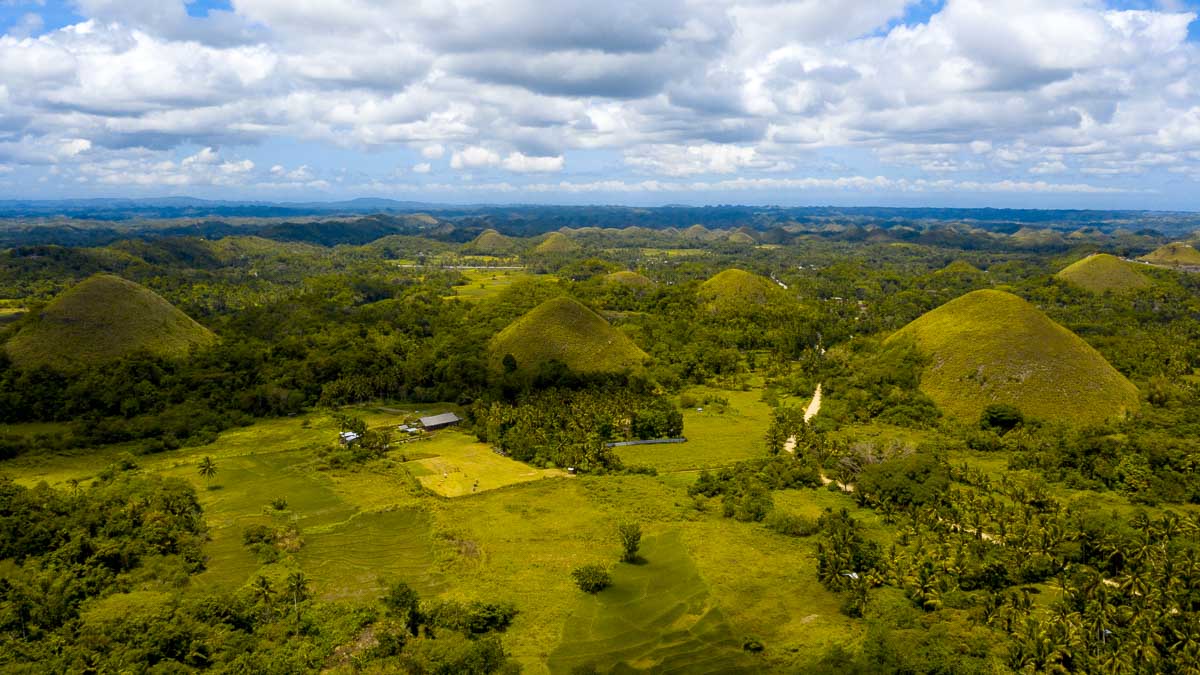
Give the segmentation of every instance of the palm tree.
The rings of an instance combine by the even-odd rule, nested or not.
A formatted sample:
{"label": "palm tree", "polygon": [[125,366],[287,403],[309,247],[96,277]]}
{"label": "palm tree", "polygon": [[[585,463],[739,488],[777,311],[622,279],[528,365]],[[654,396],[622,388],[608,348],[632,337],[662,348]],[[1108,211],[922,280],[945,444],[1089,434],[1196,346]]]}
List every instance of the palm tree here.
{"label": "palm tree", "polygon": [[306,599],[308,595],[308,580],[302,572],[298,571],[291,572],[286,580],[286,591],[293,596],[293,607],[298,619],[298,603],[302,600]]}
{"label": "palm tree", "polygon": [[214,460],[210,456],[205,456],[200,462],[198,466],[198,474],[208,482],[217,474],[217,466]]}
{"label": "palm tree", "polygon": [[79,487],[80,481],[76,478],[70,478],[67,482],[71,489],[72,496],[74,497],[78,496],[79,491]]}

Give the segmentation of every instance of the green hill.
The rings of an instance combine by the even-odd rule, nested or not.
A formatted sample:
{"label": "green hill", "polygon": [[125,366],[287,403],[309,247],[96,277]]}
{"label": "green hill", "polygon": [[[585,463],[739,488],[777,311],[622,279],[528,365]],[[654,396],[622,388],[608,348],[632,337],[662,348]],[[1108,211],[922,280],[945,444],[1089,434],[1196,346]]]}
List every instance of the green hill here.
{"label": "green hill", "polygon": [[1155,264],[1175,266],[1200,266],[1200,252],[1187,243],[1175,242],[1163,246],[1150,253],[1138,259]]}
{"label": "green hill", "polygon": [[1135,268],[1133,264],[1125,262],[1110,254],[1093,254],[1070,265],[1057,273],[1056,277],[1095,293],[1102,293],[1106,291],[1122,292],[1150,286],[1152,282]]}
{"label": "green hill", "polygon": [[91,277],[62,293],[26,324],[4,347],[14,361],[23,368],[44,365],[66,370],[114,360],[142,351],[158,356],[173,358],[186,356],[192,347],[210,344],[215,338],[213,334],[149,289],[116,276],[100,274]]}
{"label": "green hill", "polygon": [[654,281],[639,273],[631,271],[616,271],[605,276],[606,282],[636,287],[645,287],[654,286]]}
{"label": "green hill", "polygon": [[756,243],[756,240],[751,236],[743,232],[738,231],[731,234],[726,238],[729,243],[744,245],[751,245]]}
{"label": "green hill", "polygon": [[779,294],[779,289],[768,279],[736,268],[732,268],[719,273],[703,283],[699,288],[698,297],[702,305],[709,311],[716,314],[744,313],[767,304]]}
{"label": "green hill", "polygon": [[505,355],[511,354],[515,359],[519,370],[528,372],[551,360],[561,361],[571,370],[581,373],[599,373],[618,372],[639,367],[648,357],[634,342],[593,311],[576,300],[563,296],[542,303],[515,321],[494,337],[489,347],[490,362],[493,368],[501,369]]}
{"label": "green hill", "polygon": [[1065,245],[1065,238],[1058,232],[1053,230],[1027,227],[1023,227],[1011,235],[1012,241],[1019,246],[1028,247],[1053,247]]}
{"label": "green hill", "polygon": [[464,247],[465,251],[486,255],[495,255],[511,253],[515,247],[512,239],[500,233],[494,229],[487,229]]}
{"label": "green hill", "polygon": [[1012,404],[1033,417],[1079,423],[1100,422],[1137,408],[1139,391],[1088,344],[1019,297],[1002,291],[981,290],[971,292],[927,313],[895,333],[888,341],[912,339],[929,361],[922,374],[920,387],[947,415],[969,422],[975,422],[987,405],[995,403]]}
{"label": "green hill", "polygon": [[533,250],[533,253],[540,255],[547,255],[571,253],[579,249],[581,247],[565,235],[560,232],[553,232]]}

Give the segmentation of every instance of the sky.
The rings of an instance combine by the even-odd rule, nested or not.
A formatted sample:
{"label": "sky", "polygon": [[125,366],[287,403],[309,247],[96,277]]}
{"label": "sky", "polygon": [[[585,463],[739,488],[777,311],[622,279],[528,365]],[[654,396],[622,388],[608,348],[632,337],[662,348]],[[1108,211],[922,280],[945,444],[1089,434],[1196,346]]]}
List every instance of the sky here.
{"label": "sky", "polygon": [[1200,0],[742,0],[0,0],[0,199],[186,196],[275,201],[312,201],[370,197],[446,203],[889,205],[1200,210]]}

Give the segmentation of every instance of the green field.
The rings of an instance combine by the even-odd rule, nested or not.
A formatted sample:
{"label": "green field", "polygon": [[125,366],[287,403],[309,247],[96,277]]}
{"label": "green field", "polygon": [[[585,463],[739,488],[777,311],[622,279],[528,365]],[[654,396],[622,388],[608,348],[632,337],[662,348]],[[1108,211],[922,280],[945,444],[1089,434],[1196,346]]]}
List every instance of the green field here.
{"label": "green field", "polygon": [[645,540],[642,550],[643,564],[618,564],[613,571],[613,586],[594,596],[578,593],[558,647],[550,657],[548,664],[552,672],[566,672],[575,667],[591,665],[603,671],[620,670],[652,670],[665,673],[719,673],[752,668],[754,662],[741,650],[741,642],[722,611],[716,604],[676,531]]}
{"label": "green field", "polygon": [[478,301],[495,297],[516,283],[523,281],[553,282],[558,279],[552,275],[539,275],[530,273],[523,270],[503,270],[474,269],[470,270],[461,270],[461,274],[470,281],[464,285],[454,287],[455,294],[449,297],[472,301]]}
{"label": "green field", "polygon": [[770,406],[762,400],[762,391],[755,389],[743,392],[696,387],[687,392],[702,402],[706,396],[719,396],[728,400],[728,405],[701,405],[683,410],[684,424],[683,435],[688,439],[687,443],[617,447],[617,453],[626,464],[651,466],[661,472],[689,471],[728,465],[744,459],[763,455],[766,450],[764,437],[770,424],[772,412]]}
{"label": "green field", "polygon": [[443,430],[433,434],[431,439],[402,447],[404,449],[411,448],[425,455],[434,455],[406,462],[403,466],[426,488],[445,497],[458,497],[522,482],[567,476],[567,472],[557,469],[538,469],[498,454],[489,446],[475,440],[473,436],[457,430]]}

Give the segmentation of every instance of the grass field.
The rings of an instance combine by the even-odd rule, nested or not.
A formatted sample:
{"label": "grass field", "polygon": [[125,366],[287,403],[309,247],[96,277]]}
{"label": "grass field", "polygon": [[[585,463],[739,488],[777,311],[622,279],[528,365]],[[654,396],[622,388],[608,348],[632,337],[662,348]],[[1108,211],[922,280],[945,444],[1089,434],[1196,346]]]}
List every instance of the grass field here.
{"label": "grass field", "polygon": [[404,466],[424,487],[445,497],[457,497],[528,481],[567,476],[567,472],[557,469],[538,469],[498,454],[488,445],[477,441],[471,436],[458,430],[443,430],[435,433],[432,438],[409,446],[423,454],[431,454],[435,456],[409,461]]}
{"label": "grass field", "polygon": [[472,301],[484,300],[495,297],[519,281],[534,280],[545,282],[553,282],[558,279],[551,275],[537,275],[521,270],[462,270],[461,273],[470,281],[465,285],[454,287],[455,295],[449,297]]}
{"label": "grass field", "polygon": [[664,673],[720,673],[751,668],[754,662],[741,650],[741,640],[713,599],[677,532],[671,532],[644,540],[642,550],[643,564],[619,564],[612,570],[613,586],[594,596],[577,593],[558,648],[551,655],[548,664],[551,672],[567,672],[576,667],[591,665],[603,672],[614,670],[651,670]]}
{"label": "grass field", "polygon": [[719,396],[728,400],[728,406],[714,405],[701,405],[683,410],[684,424],[683,434],[688,439],[688,443],[676,444],[632,446],[618,448],[617,453],[626,464],[651,466],[662,472],[685,471],[728,465],[744,459],[761,456],[766,452],[765,436],[770,424],[772,411],[769,405],[762,401],[762,391],[755,389],[746,392],[721,390],[699,387],[686,392],[702,402],[706,396]]}

